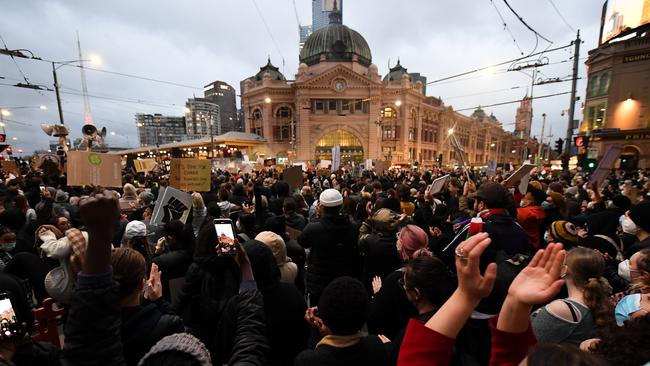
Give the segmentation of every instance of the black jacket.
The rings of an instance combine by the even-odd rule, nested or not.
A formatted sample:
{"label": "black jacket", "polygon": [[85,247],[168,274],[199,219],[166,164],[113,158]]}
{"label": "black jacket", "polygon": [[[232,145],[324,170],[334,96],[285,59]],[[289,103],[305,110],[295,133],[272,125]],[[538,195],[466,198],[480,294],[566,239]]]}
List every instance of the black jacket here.
{"label": "black jacket", "polygon": [[118,285],[112,280],[112,272],[87,278],[80,274],[68,308],[68,316],[65,328],[65,342],[63,348],[62,365],[76,365],[119,366],[126,365],[122,347],[120,331],[121,325]]}
{"label": "black jacket", "polygon": [[404,290],[398,281],[404,274],[403,270],[397,270],[387,276],[383,281],[381,289],[373,298],[370,303],[370,307],[368,319],[368,330],[370,334],[382,334],[394,341],[395,335],[408,324],[409,319],[417,315],[417,310],[407,298]]}
{"label": "black jacket", "polygon": [[165,336],[184,331],[182,319],[173,313],[170,308],[168,303],[160,298],[156,303],[148,302],[136,307],[122,309],[122,325],[121,329],[124,354],[128,365],[137,365],[139,361],[150,349],[153,345]]}
{"label": "black jacket", "polygon": [[368,290],[372,290],[372,281],[375,275],[385,279],[387,275],[401,267],[401,260],[397,251],[396,243],[397,239],[395,233],[385,234],[374,233],[367,236],[358,242],[363,256],[363,260],[364,264],[363,269],[362,281]]}
{"label": "black jacket", "polygon": [[295,239],[291,239],[288,235],[284,235],[283,238],[285,242],[287,251],[287,256],[297,265],[298,271],[294,284],[303,295],[305,291],[305,269],[306,255],[305,250]]}
{"label": "black jacket", "polygon": [[240,271],[238,266],[232,257],[223,257],[212,255],[205,257],[196,257],[186,273],[185,282],[174,299],[172,307],[175,313],[181,315],[187,328],[205,344],[211,344],[224,308],[228,300],[239,292]]}
{"label": "black jacket", "polygon": [[298,213],[294,212],[293,212],[283,215],[285,216],[286,224],[287,226],[297,230],[303,230],[307,223],[306,218],[302,215]]}
{"label": "black jacket", "polygon": [[340,348],[327,345],[320,345],[316,349],[304,351],[296,358],[294,366],[328,366],[333,365],[348,366],[373,366],[390,365],[388,349],[377,336],[372,335],[364,337],[357,343],[348,347]]}
{"label": "black jacket", "polygon": [[184,277],[187,272],[187,270],[192,261],[191,257],[186,250],[182,249],[178,250],[174,250],[163,253],[153,258],[152,262],[157,264],[161,273],[161,281],[163,284],[163,294],[166,299],[170,300],[169,281],[177,278]]}
{"label": "black jacket", "polygon": [[317,221],[308,224],[298,238],[298,243],[305,248],[310,248],[310,257],[307,269],[307,290],[318,297],[327,285],[336,278],[343,276],[360,277],[361,262],[358,246],[358,228],[352,224],[342,215],[326,216]]}

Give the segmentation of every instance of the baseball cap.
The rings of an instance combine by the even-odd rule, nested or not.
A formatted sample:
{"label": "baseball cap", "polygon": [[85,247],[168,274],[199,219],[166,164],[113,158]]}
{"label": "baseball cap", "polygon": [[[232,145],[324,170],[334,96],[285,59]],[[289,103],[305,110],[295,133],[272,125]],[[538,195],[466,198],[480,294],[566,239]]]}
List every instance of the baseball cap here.
{"label": "baseball cap", "polygon": [[147,229],[145,224],[141,221],[134,220],[128,223],[125,230],[124,237],[126,239],[131,239],[137,237],[142,237],[147,236]]}

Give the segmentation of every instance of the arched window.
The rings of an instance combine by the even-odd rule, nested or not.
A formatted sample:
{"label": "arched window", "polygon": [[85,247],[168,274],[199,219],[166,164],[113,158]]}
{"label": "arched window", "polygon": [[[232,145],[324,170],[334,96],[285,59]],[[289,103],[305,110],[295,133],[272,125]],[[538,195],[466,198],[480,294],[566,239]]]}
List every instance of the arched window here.
{"label": "arched window", "polygon": [[417,141],[417,131],[417,111],[413,108],[410,113],[409,120],[409,141]]}
{"label": "arched window", "polygon": [[263,137],[263,124],[262,113],[260,109],[255,109],[252,114],[251,127],[251,132],[260,136]]}
{"label": "arched window", "polygon": [[291,139],[291,127],[293,116],[292,109],[286,106],[282,106],[276,111],[273,128],[273,139],[277,141],[283,141]]}
{"label": "arched window", "polygon": [[400,132],[399,126],[397,124],[397,112],[393,108],[389,107],[384,107],[380,112],[382,119],[382,140],[399,140]]}

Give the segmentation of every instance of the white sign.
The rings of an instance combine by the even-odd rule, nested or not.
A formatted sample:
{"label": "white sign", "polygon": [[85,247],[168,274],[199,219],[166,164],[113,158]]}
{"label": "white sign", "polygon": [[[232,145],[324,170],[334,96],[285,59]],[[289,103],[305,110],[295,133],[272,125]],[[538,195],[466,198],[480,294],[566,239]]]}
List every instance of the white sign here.
{"label": "white sign", "polygon": [[441,191],[446,183],[450,179],[450,175],[445,175],[441,177],[436,179],[432,182],[432,183],[430,187],[429,192],[431,195],[435,194]]}
{"label": "white sign", "polygon": [[334,171],[338,170],[340,166],[340,146],[336,146],[332,148],[332,166],[331,170]]}
{"label": "white sign", "polygon": [[490,160],[488,162],[488,166],[487,171],[486,173],[488,177],[492,177],[496,175],[497,164],[496,160]]}

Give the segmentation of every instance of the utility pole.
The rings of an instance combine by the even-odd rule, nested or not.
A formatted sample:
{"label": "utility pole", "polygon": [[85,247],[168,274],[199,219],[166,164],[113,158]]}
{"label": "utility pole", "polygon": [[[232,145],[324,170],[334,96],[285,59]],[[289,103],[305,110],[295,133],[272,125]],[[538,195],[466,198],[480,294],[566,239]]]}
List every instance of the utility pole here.
{"label": "utility pole", "polygon": [[568,162],[570,157],[572,134],[573,136],[573,124],[575,111],[576,91],[578,72],[580,48],[581,39],[580,38],[580,32],[578,29],[574,45],[573,67],[572,76],[572,85],[570,97],[570,102],[568,116],[568,122],[565,143],[565,156],[563,160],[563,168],[564,172],[568,172],[569,165]]}
{"label": "utility pole", "polygon": [[542,153],[544,138],[544,134],[546,118],[546,113],[542,113],[542,127],[540,136],[540,140],[538,145],[537,160],[538,158],[541,163],[542,159]]}
{"label": "utility pole", "polygon": [[64,124],[63,111],[62,113],[61,101],[60,97],[59,86],[56,70],[55,64],[56,63],[52,62],[52,68],[54,81],[54,85],[56,94],[57,104],[59,116],[59,121],[62,126]]}

